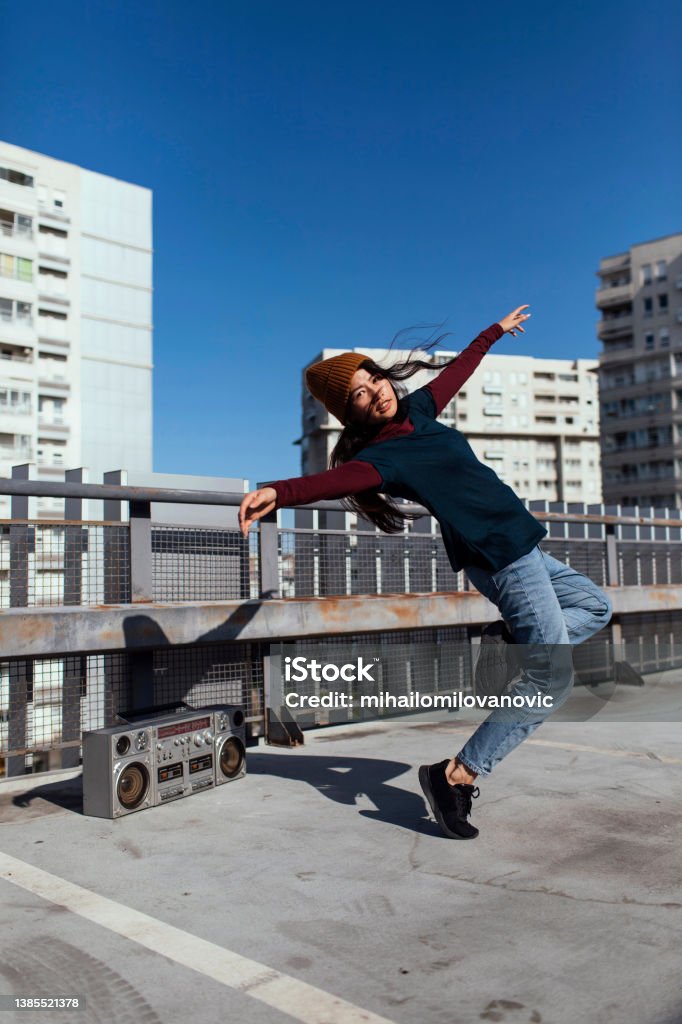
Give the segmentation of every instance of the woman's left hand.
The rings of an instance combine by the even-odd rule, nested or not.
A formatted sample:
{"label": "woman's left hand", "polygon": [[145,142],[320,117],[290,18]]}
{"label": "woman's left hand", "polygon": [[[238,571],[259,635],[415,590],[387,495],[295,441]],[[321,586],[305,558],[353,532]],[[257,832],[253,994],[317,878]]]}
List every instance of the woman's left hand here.
{"label": "woman's left hand", "polygon": [[525,314],[523,311],[529,308],[528,303],[517,308],[501,320],[500,319],[499,324],[505,333],[509,333],[513,336],[516,336],[516,331],[525,333],[522,323],[530,318],[531,314]]}

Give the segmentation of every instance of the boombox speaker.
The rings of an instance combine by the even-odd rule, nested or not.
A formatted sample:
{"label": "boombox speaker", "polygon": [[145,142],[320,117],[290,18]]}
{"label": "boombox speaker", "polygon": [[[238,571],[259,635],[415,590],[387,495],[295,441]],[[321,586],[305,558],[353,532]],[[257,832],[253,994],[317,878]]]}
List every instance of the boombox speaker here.
{"label": "boombox speaker", "polygon": [[138,724],[112,727],[83,735],[83,814],[109,818],[122,816],[152,806],[153,795],[152,730]]}
{"label": "boombox speaker", "polygon": [[239,779],[246,774],[246,760],[245,749],[246,733],[244,713],[239,706],[214,706],[215,756],[216,754],[215,776],[216,786]]}

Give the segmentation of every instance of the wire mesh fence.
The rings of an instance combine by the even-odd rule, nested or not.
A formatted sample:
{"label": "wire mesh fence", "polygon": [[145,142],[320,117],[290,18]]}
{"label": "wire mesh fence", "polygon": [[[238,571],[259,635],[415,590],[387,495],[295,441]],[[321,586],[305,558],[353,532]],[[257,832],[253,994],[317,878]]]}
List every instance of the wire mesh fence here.
{"label": "wire mesh fence", "polygon": [[[421,529],[394,536],[367,529],[278,528],[277,570],[280,595],[285,598],[398,593],[456,592],[471,588],[464,573],[452,571],[436,522],[424,520]],[[129,523],[14,521],[0,523],[0,608],[19,607],[124,604],[131,601],[133,576]],[[154,525],[151,530],[151,600],[162,602],[241,600],[259,597],[260,552],[258,531],[251,531],[247,540],[235,529]],[[591,577],[599,585],[616,582],[624,586],[682,584],[682,531],[680,527],[618,524],[612,527],[616,553],[617,580],[609,578],[606,524],[550,521],[548,535],[542,543],[543,550]],[[571,511],[586,512],[584,505]]]}
{"label": "wire mesh fence", "polygon": [[182,527],[154,527],[152,531],[152,551],[153,597],[155,601],[172,602],[187,600],[219,600],[242,599],[257,596],[258,555],[256,533],[245,540],[238,531]]}
{"label": "wire mesh fence", "polygon": [[[134,655],[126,651],[97,655],[79,655],[62,658],[9,660],[0,662],[0,755],[6,762],[7,775],[47,767],[68,766],[79,764],[82,732],[112,726],[136,707],[134,690],[139,671]],[[151,683],[150,695],[153,707],[187,704],[196,707],[212,704],[237,704],[244,709],[250,734],[259,735],[263,730],[263,655],[259,644],[243,643],[171,648],[149,652],[147,665]]]}
{"label": "wire mesh fence", "polygon": [[[131,601],[131,559],[129,526],[125,523],[77,523],[13,522],[0,525],[0,608],[21,607],[123,604]],[[238,531],[183,527],[161,527],[152,529],[153,600],[163,602],[246,599],[258,596],[258,536],[254,531],[246,541]]]}
{"label": "wire mesh fence", "polygon": [[[141,662],[136,652],[78,653],[42,659],[28,650],[25,658],[0,661],[0,756],[13,771],[77,764],[82,731],[108,726],[133,706]],[[297,598],[371,594],[454,592],[471,589],[465,574],[451,569],[436,522],[425,519],[402,535],[386,535],[363,526],[350,529],[278,528],[277,567],[281,597]],[[0,608],[83,606],[130,604],[135,571],[128,522],[13,520],[0,523]],[[250,600],[260,596],[260,535],[252,529],[246,541],[235,528],[150,525],[151,600],[159,602]],[[542,549],[603,585],[615,582],[630,587],[682,584],[682,529],[669,525],[578,523],[552,520]],[[262,726],[266,702],[263,644],[243,642],[151,650],[143,665],[153,706],[176,704],[240,703],[255,734]],[[400,691],[445,685],[467,691],[471,686],[471,638],[481,628],[473,625],[330,638],[329,644],[361,651],[379,643],[389,653],[385,668]],[[682,613],[658,612],[621,617],[622,638],[628,661],[642,674],[680,665]],[[579,681],[590,684],[613,668],[613,647],[599,635],[575,650],[574,661]],[[601,507],[567,506],[539,511],[618,513]],[[315,712],[311,724],[335,720]],[[305,640],[298,640],[293,648],[305,653]],[[660,518],[679,515],[674,509]],[[637,515],[646,510],[621,510]]]}
{"label": "wire mesh fence", "polygon": [[129,532],[126,524],[93,523],[30,523],[13,522],[0,525],[0,607],[77,606],[126,603],[130,602],[130,551]]}

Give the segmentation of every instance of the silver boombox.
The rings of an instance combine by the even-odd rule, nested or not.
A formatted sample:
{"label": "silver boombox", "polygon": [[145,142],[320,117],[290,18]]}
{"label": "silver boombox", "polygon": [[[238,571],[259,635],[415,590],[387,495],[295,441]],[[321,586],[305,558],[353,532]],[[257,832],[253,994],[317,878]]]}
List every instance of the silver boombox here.
{"label": "silver boombox", "polygon": [[244,711],[239,706],[226,705],[197,709],[184,708],[169,715],[157,716],[86,733],[83,737],[83,810],[86,815],[114,818],[200,792],[242,777],[246,771]]}

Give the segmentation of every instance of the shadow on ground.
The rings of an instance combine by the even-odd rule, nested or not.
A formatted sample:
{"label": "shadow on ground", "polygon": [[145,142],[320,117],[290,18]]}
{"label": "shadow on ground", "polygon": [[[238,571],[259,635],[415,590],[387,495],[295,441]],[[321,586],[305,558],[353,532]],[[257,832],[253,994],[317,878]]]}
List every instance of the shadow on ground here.
{"label": "shadow on ground", "polygon": [[303,754],[252,754],[247,757],[247,770],[250,775],[274,776],[302,782],[312,787],[328,799],[347,805],[355,805],[361,797],[375,804],[376,810],[361,809],[357,812],[365,817],[391,824],[412,831],[441,836],[437,826],[427,818],[426,804],[422,796],[392,785],[389,781],[414,770],[414,765],[390,760],[337,756],[319,756]]}

